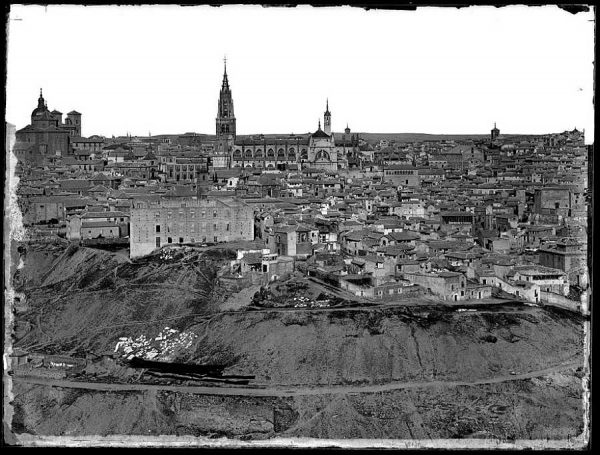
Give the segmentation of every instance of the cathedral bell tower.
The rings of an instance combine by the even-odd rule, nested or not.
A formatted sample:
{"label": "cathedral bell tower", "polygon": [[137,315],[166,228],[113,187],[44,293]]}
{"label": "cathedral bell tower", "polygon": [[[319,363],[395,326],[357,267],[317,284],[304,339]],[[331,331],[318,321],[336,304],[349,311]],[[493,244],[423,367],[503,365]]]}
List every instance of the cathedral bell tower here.
{"label": "cathedral bell tower", "polygon": [[236,120],[234,114],[234,110],[231,90],[230,90],[226,68],[226,59],[224,59],[224,72],[222,84],[219,97],[217,118],[216,119],[216,133],[217,139],[227,139],[231,136],[234,141],[236,132]]}
{"label": "cathedral bell tower", "polygon": [[326,105],[326,110],[324,114],[324,132],[329,135],[331,135],[331,114],[328,107],[328,100],[327,98]]}
{"label": "cathedral bell tower", "polygon": [[226,57],[224,60],[224,71],[222,85],[220,91],[217,116],[216,121],[216,138],[214,152],[212,158],[213,167],[225,168],[231,166],[231,158],[236,135],[236,120],[234,114],[233,102],[231,90],[229,86],[226,68]]}

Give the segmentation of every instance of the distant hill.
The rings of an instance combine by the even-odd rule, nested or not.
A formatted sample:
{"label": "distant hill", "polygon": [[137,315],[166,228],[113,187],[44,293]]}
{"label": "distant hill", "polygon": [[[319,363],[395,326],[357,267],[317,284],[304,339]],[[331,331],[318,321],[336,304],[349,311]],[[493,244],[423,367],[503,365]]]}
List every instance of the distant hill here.
{"label": "distant hill", "polygon": [[[384,140],[399,142],[443,141],[445,140],[462,141],[472,140],[477,141],[486,140],[490,138],[490,134],[437,134],[415,133],[374,133],[358,132],[359,136],[368,142],[375,143]],[[193,133],[190,132],[181,134],[163,134],[152,137],[159,138],[176,137],[194,134],[202,140],[210,141],[216,138],[215,134]],[[499,139],[506,140],[523,140],[527,138],[534,138],[542,135],[512,134],[501,134]],[[271,133],[262,135],[267,139],[286,139],[290,137],[292,133],[284,134],[276,134]],[[248,139],[253,136],[255,137],[262,133],[256,133],[254,134],[238,134],[236,139]],[[307,133],[295,133],[295,136],[302,137],[312,134],[312,131]],[[333,132],[338,137],[342,136],[344,132]],[[356,132],[351,133],[356,135]]]}
{"label": "distant hill", "polygon": [[[436,134],[414,133],[368,133],[358,132],[359,136],[368,142],[377,142],[380,140],[384,140],[400,142],[438,141],[449,140],[459,141],[470,140],[485,140],[490,138],[490,134]],[[536,135],[523,135],[515,134],[513,135],[500,135],[501,139],[515,138],[522,139],[526,137],[533,137]],[[343,133],[335,133],[339,135]]]}

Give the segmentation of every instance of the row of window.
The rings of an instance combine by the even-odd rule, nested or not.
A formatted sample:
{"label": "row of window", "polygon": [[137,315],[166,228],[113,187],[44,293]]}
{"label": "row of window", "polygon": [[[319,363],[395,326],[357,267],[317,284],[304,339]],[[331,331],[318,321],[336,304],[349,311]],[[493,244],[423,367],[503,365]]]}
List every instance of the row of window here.
{"label": "row of window", "polygon": [[[113,233],[113,229],[109,229],[109,233],[111,234]],[[88,234],[91,234],[92,232],[92,230],[88,230]],[[101,228],[101,233],[105,232],[102,229]]]}
{"label": "row of window", "polygon": [[[267,155],[271,155],[274,154],[274,150],[270,148],[270,149],[267,150]],[[295,153],[295,149],[293,147],[288,149],[288,153]],[[282,154],[286,151],[282,148],[278,149],[278,154]],[[256,149],[255,153],[262,153],[262,149],[258,148],[260,149]],[[252,149],[246,149],[246,154],[251,153],[252,153]],[[235,153],[241,153],[241,149],[237,149],[236,148]],[[306,153],[308,149],[303,149],[302,148],[301,153]]]}
{"label": "row of window", "polygon": [[197,166],[204,167],[204,165],[202,164],[196,164],[198,165],[190,164],[172,164],[168,163],[170,164],[162,164],[162,166],[167,167],[171,172],[174,170],[178,172],[185,171],[195,171]]}
{"label": "row of window", "polygon": [[[391,295],[395,294],[393,293],[395,292],[398,294],[402,294],[402,288],[398,288],[396,289],[392,288],[388,290],[388,294]],[[384,293],[384,291],[382,290],[378,290],[377,293],[378,296],[382,296]]]}
{"label": "row of window", "polygon": [[[175,179],[177,180],[175,181],[187,180],[191,180],[195,179],[195,176],[192,174],[176,174]],[[174,177],[172,172],[169,173],[169,178],[171,179]]]}
{"label": "row of window", "polygon": [[[155,242],[156,247],[159,248],[161,247],[161,239],[160,237],[156,237]],[[167,240],[167,244],[173,244],[173,238],[168,236]],[[177,242],[181,244],[185,242],[183,237],[179,237]],[[203,243],[207,242],[207,237],[203,235],[201,242]],[[213,242],[216,243],[218,242],[218,236],[213,236]],[[189,243],[196,243],[196,239],[191,237]]]}
{"label": "row of window", "polygon": [[[253,155],[251,152],[247,152],[247,153],[243,155],[244,159],[268,159],[275,160],[275,154],[267,154],[266,157],[261,154],[263,153],[258,152]],[[277,159],[281,160],[285,159],[292,160],[296,159],[296,153],[291,153],[285,154],[281,153],[277,155]],[[242,157],[241,153],[236,151],[233,155],[234,159],[241,159]],[[307,151],[300,154],[301,158],[307,159],[308,155]]]}
{"label": "row of window", "polygon": [[[192,231],[196,230],[196,227],[200,228],[200,224],[197,225],[193,223],[189,224],[189,230]],[[160,234],[161,230],[161,225],[156,223],[155,228],[155,232]],[[207,229],[208,224],[203,222],[201,228],[203,231]],[[170,225],[166,225],[166,233],[170,233],[172,229]],[[214,231],[218,230],[219,224],[218,226],[218,222],[213,224],[213,229]],[[230,232],[230,223],[227,223],[226,226],[225,230]],[[174,231],[176,232],[180,229],[178,229],[178,225],[176,223]],[[185,229],[186,225],[182,227]]]}
{"label": "row of window", "polygon": [[[194,210],[190,210],[188,213],[189,217],[194,217],[199,218],[197,217],[205,218],[207,212],[204,210],[197,212]],[[217,218],[219,214],[218,210],[214,209],[212,212],[212,217]],[[230,210],[225,210],[224,213],[225,218],[230,218],[231,215]],[[179,218],[184,217],[185,213],[182,209],[178,211]],[[173,217],[173,212],[169,211],[167,214],[167,218],[170,219]],[[161,218],[161,213],[159,212],[155,212],[155,218]]]}
{"label": "row of window", "polygon": [[416,171],[412,170],[386,170],[386,175],[412,175],[416,174]]}

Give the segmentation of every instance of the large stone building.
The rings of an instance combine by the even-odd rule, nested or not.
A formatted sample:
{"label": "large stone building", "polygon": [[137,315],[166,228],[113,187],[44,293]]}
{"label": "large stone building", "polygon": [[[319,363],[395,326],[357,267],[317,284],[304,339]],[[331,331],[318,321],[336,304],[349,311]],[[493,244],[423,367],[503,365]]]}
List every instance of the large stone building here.
{"label": "large stone building", "polygon": [[582,240],[565,238],[560,240],[555,244],[544,245],[539,251],[541,265],[549,268],[558,269],[567,273],[570,284],[577,285],[585,288],[588,284],[587,265],[587,246]]}
{"label": "large stone building", "polygon": [[164,197],[157,200],[135,200],[130,216],[130,257],[134,258],[146,255],[163,246],[172,244],[205,243],[212,243],[254,239],[254,212],[252,207],[240,200],[233,198],[225,198],[203,199],[183,197]]}
{"label": "large stone building", "polygon": [[385,182],[391,183],[395,187],[399,187],[403,186],[410,187],[418,187],[420,183],[419,175],[419,171],[416,167],[408,165],[386,165],[383,171]]}
{"label": "large stone building", "polygon": [[217,168],[232,167],[244,167],[270,169],[288,169],[298,167],[311,167],[330,170],[335,170],[348,167],[348,158],[355,157],[358,151],[358,135],[351,135],[348,126],[344,134],[337,137],[331,130],[331,114],[327,101],[324,116],[324,126],[322,130],[320,121],[317,129],[313,134],[293,135],[283,135],[267,137],[263,135],[236,137],[236,120],[234,111],[232,94],[225,66],[218,104],[216,123],[216,136],[215,147],[211,157],[213,167]]}
{"label": "large stone building", "polygon": [[165,182],[176,183],[196,183],[198,179],[204,177],[204,179],[208,178],[208,165],[206,157],[179,157],[165,154],[158,157],[159,162],[160,176],[161,180]]}
{"label": "large stone building", "polygon": [[564,186],[549,186],[535,189],[534,194],[534,198],[533,213],[541,215],[557,215],[563,217],[568,217],[573,216],[574,212],[583,212],[585,215],[585,200],[582,195],[582,190],[574,186],[562,185]]}
{"label": "large stone building", "polygon": [[40,90],[40,95],[38,99],[38,105],[31,114],[31,124],[17,131],[16,136],[17,143],[15,147],[15,154],[19,160],[37,163],[43,161],[45,157],[59,157],[71,153],[70,143],[72,138],[81,136],[81,113],[74,111],[69,112],[63,123],[62,113],[56,110],[50,112]]}

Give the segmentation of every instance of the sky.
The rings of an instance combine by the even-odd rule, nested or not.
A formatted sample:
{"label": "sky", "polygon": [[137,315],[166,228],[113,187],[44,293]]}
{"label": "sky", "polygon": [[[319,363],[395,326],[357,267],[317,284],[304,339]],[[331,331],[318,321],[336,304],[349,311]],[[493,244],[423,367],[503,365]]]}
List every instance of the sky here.
{"label": "sky", "polygon": [[264,8],[260,6],[200,6],[154,5],[142,6],[12,5],[8,24],[6,120],[20,128],[29,123],[31,112],[36,106],[41,87],[49,108],[66,113],[74,109],[82,113],[82,134],[103,136],[197,133],[213,134],[225,55],[239,134],[315,132],[328,98],[333,131],[341,131],[348,125],[352,131],[382,133],[488,134],[494,123],[505,134],[543,134],[585,128],[587,143],[593,143],[593,96],[594,12],[572,14],[553,6],[531,7],[514,5],[509,7],[475,6],[464,8],[420,8],[415,11],[364,10],[352,7],[328,7]]}

